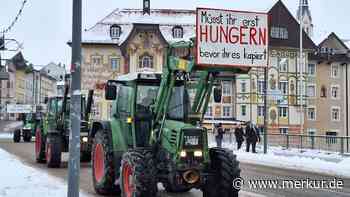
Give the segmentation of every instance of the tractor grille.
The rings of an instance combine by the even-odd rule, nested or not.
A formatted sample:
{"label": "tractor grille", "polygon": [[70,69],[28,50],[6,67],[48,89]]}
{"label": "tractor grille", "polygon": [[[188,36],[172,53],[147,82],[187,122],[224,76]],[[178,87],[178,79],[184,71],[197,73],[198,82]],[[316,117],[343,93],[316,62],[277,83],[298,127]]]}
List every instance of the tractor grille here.
{"label": "tractor grille", "polygon": [[172,130],[170,138],[170,143],[175,146],[176,146],[177,134],[178,134],[177,131],[173,130]]}
{"label": "tractor grille", "polygon": [[203,145],[203,130],[201,129],[196,128],[193,128],[189,129],[183,129],[184,136],[183,141],[183,149],[202,149]]}

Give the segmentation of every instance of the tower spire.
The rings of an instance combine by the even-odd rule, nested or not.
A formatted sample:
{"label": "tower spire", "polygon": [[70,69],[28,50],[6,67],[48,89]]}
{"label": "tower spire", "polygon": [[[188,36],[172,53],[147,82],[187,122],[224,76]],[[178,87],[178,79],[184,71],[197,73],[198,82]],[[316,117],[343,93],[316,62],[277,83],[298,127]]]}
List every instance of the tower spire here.
{"label": "tower spire", "polygon": [[309,7],[308,0],[300,0],[299,2],[299,6],[297,12],[297,18],[299,22],[303,22],[303,28],[306,33],[311,37],[312,37],[313,33],[313,25],[311,13]]}

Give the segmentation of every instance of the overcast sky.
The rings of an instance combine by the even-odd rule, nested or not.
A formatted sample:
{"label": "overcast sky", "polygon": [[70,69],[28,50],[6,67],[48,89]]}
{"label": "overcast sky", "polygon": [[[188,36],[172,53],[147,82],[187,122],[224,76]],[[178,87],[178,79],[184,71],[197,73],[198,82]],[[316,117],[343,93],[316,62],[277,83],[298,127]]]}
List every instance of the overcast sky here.
{"label": "overcast sky", "polygon": [[[27,3],[19,20],[11,32],[5,36],[9,38],[14,38],[23,44],[23,53],[26,59],[35,65],[45,65],[52,61],[55,62],[61,62],[69,65],[71,49],[66,43],[71,37],[71,32],[72,0],[27,0]],[[314,30],[316,44],[330,32],[334,32],[338,34],[340,38],[350,39],[349,14],[350,0],[309,0],[315,31]],[[242,10],[253,10],[262,11],[267,10],[278,0],[176,0],[151,0],[151,8],[177,8],[194,9],[197,7],[209,7]],[[83,0],[83,29],[90,27],[99,20],[108,14],[116,8],[142,8],[142,0]],[[1,0],[0,11],[0,31],[8,26],[15,16],[23,0]],[[299,0],[282,0],[295,16]],[[2,55],[8,57],[15,54],[8,52],[2,52]]]}

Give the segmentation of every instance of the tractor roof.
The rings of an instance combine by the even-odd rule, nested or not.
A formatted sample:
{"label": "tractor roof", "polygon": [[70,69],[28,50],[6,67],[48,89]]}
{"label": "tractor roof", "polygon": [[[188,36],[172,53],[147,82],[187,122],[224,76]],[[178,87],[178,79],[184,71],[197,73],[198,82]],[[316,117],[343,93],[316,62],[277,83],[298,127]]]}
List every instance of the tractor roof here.
{"label": "tractor roof", "polygon": [[131,73],[119,76],[118,78],[117,76],[117,81],[120,82],[126,82],[142,80],[161,80],[161,77],[162,73],[158,72],[134,72],[136,73]]}

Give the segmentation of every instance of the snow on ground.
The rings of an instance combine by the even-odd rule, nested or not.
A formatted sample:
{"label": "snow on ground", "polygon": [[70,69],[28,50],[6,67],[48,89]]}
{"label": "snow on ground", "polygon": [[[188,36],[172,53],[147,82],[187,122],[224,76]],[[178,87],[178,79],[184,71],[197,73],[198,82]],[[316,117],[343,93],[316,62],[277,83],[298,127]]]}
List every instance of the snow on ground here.
{"label": "snow on ground", "polygon": [[[67,196],[67,188],[66,183],[62,180],[53,177],[39,170],[25,165],[16,157],[1,149],[0,150],[0,178],[0,197],[36,197],[41,196],[46,197],[58,197]],[[81,196],[88,196],[81,192]]]}
{"label": "snow on ground", "polygon": [[[281,147],[268,147],[268,154],[263,154],[262,146],[257,147],[258,154],[248,153],[244,151],[245,147],[244,143],[240,150],[236,151],[236,145],[228,143],[223,143],[223,148],[228,148],[234,151],[237,156],[238,160],[242,162],[281,168],[287,169],[300,170],[316,173],[326,174],[326,175],[343,177],[344,178],[350,178],[350,157],[342,156],[336,153],[331,153],[323,151],[307,150],[302,151],[295,149],[285,150]],[[215,143],[210,143],[211,148],[216,145]]]}
{"label": "snow on ground", "polygon": [[0,139],[12,139],[13,137],[13,133],[0,133]]}

